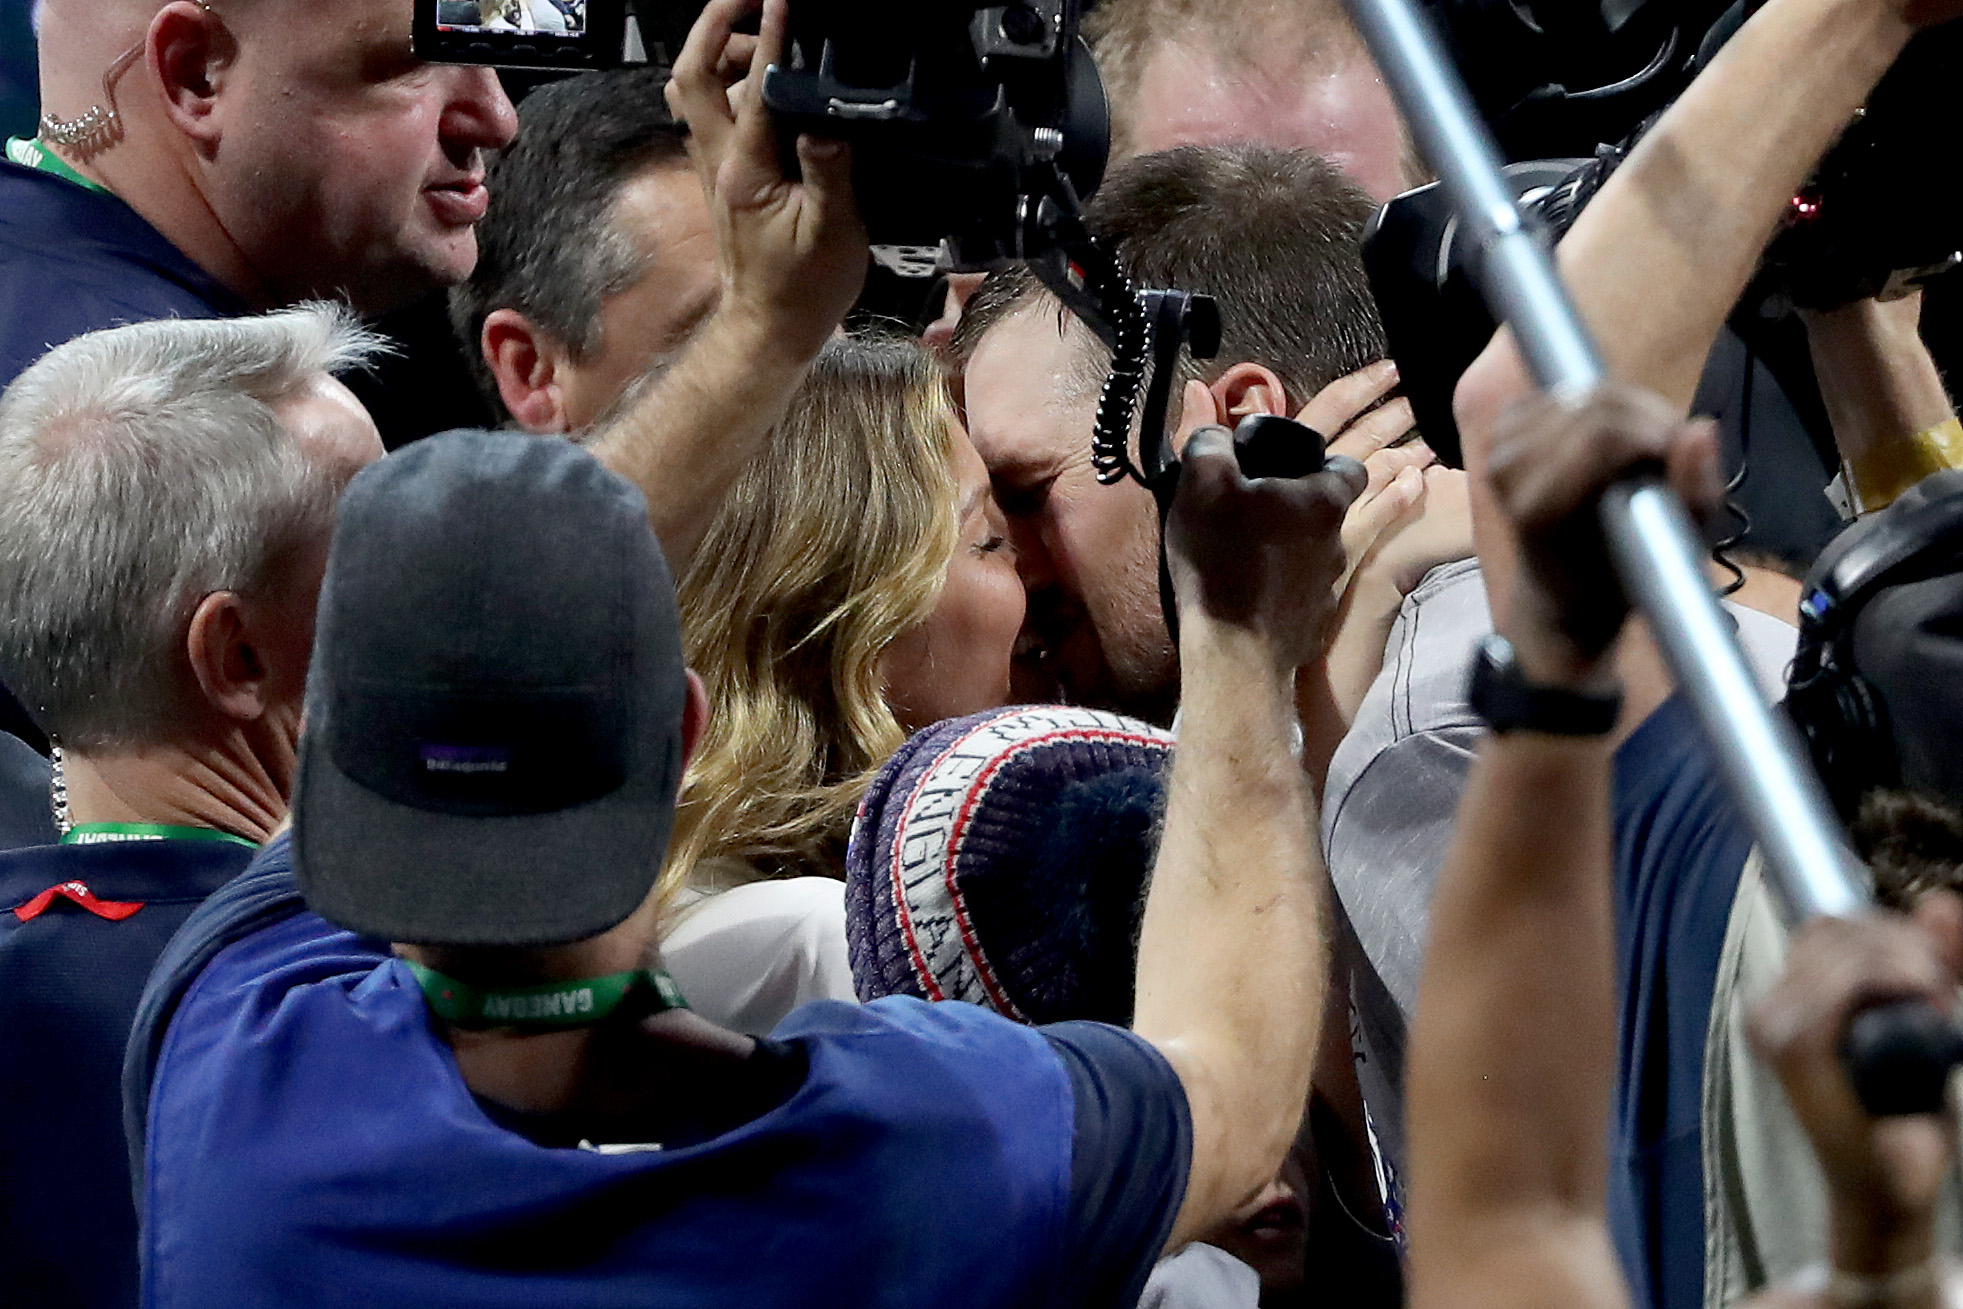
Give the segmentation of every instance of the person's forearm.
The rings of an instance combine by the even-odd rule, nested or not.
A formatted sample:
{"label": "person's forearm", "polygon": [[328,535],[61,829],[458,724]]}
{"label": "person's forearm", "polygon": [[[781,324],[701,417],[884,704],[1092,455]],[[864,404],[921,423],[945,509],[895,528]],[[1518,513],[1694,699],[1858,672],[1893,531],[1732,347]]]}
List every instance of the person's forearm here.
{"label": "person's forearm", "polygon": [[1911,29],[1873,0],[1772,0],[1734,35],[1704,75],[1696,79],[1586,208],[1559,247],[1560,266],[1599,341],[1611,374],[1688,407],[1720,327],[1747,283],[1790,200],[1907,42]]}
{"label": "person's forearm", "polygon": [[1882,507],[1924,474],[1953,464],[1963,437],[1944,426],[1956,417],[1938,369],[1919,333],[1920,295],[1889,302],[1862,300],[1830,311],[1805,315],[1810,352],[1843,465],[1849,470],[1849,492],[1864,512]]}
{"label": "person's forearm", "polygon": [[[1723,322],[1741,293],[1791,197],[1909,38],[1907,26],[1872,0],[1772,0],[1735,34],[1712,65],[1679,98],[1586,207],[1557,250],[1560,270],[1600,348],[1609,374],[1687,407]],[[1454,400],[1469,470],[1481,471],[1492,424],[1506,407],[1534,388],[1510,334],[1503,330],[1462,379]],[[1496,567],[1485,528],[1493,511],[1475,495],[1475,528],[1497,615],[1504,615],[1509,567]]]}
{"label": "person's forearm", "polygon": [[679,577],[738,473],[758,453],[808,371],[812,356],[786,347],[781,336],[753,316],[725,310],[709,318],[671,369],[645,395],[592,441],[592,451],[610,468],[640,486],[647,499],[652,523],[673,572]]}
{"label": "person's forearm", "polygon": [[1366,568],[1352,581],[1327,658],[1329,688],[1345,730],[1357,713],[1369,689],[1381,671],[1388,642],[1406,595],[1391,578]]}
{"label": "person's forearm", "polygon": [[1164,828],[1139,943],[1134,1029],[1165,1052],[1186,1086],[1196,1134],[1193,1179],[1172,1244],[1191,1239],[1224,1218],[1272,1176],[1294,1136],[1305,1098],[1317,1040],[1328,962],[1313,803],[1291,752],[1292,681],[1262,638],[1194,612],[1182,616],[1182,709]]}
{"label": "person's forearm", "polygon": [[1609,747],[1607,742],[1518,733],[1487,739],[1459,808],[1459,827],[1432,901],[1426,957],[1411,1041],[1408,1102],[1413,1304],[1494,1303],[1598,1306],[1618,1303],[1620,1286],[1603,1219],[1604,1132],[1615,1053],[1612,990],[1614,947],[1610,901]]}

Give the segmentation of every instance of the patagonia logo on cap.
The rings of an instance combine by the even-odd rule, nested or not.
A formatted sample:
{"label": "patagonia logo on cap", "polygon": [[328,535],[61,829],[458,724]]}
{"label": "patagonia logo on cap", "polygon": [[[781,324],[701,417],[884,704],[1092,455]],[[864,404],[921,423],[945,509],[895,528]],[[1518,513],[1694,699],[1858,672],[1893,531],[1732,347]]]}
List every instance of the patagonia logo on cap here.
{"label": "patagonia logo on cap", "polygon": [[419,750],[424,771],[428,773],[454,775],[503,774],[510,772],[513,751],[508,747],[485,746],[423,745]]}

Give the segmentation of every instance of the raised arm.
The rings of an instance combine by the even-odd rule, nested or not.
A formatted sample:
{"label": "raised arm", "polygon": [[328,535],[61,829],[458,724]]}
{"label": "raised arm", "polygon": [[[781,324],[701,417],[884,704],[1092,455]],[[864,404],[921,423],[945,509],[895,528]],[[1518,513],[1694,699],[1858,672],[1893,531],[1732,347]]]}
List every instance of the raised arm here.
{"label": "raised arm", "polygon": [[[1653,391],[1682,412],[1688,405],[1712,344],[1793,194],[1919,25],[1956,14],[1956,0],[1770,0],[1728,41],[1719,56],[1662,117],[1582,213],[1558,249],[1560,268],[1602,350],[1612,378]],[[1477,476],[1499,414],[1532,388],[1511,335],[1503,330],[1462,379],[1454,400],[1469,470]],[[1504,543],[1487,539],[1492,511],[1475,493],[1475,527],[1482,559]],[[1489,579],[1496,613],[1506,608],[1507,596]]]}
{"label": "raised arm", "polygon": [[1939,1258],[1936,1209],[1954,1166],[1957,1130],[1954,1113],[1875,1119],[1862,1111],[1839,1055],[1851,1020],[1860,1010],[1883,1001],[1914,999],[1952,1010],[1963,965],[1963,906],[1950,891],[1925,895],[1911,916],[1879,909],[1857,920],[1815,919],[1794,937],[1783,977],[1754,1007],[1750,1024],[1754,1047],[1774,1068],[1819,1160],[1828,1190],[1830,1280],[1827,1286],[1775,1288],[1755,1302],[1760,1309],[1832,1309],[1836,1304],[1863,1303],[1878,1309],[1933,1309],[1958,1302],[1959,1276],[1954,1258]]}
{"label": "raised arm", "polygon": [[1963,436],[1936,364],[1920,334],[1921,292],[1888,301],[1865,299],[1828,311],[1804,314],[1810,350],[1822,396],[1831,420],[1849,494],[1858,512],[1880,510],[1928,473],[1963,463]]}
{"label": "raised arm", "polygon": [[[1524,728],[1487,736],[1459,809],[1459,829],[1439,878],[1411,1042],[1407,1100],[1412,1305],[1494,1309],[1620,1309],[1627,1299],[1607,1227],[1605,1134],[1615,1054],[1610,796],[1612,750],[1608,736],[1566,736]],[[1610,390],[1576,411],[1536,397],[1499,424],[1488,469],[1510,556],[1520,560],[1512,612],[1500,625],[1524,681],[1538,688],[1598,692],[1614,682],[1608,655],[1628,607],[1611,574],[1596,515],[1600,494],[1612,477],[1641,466],[1664,467],[1692,504],[1713,505],[1718,495],[1714,437],[1708,426],[1682,426],[1666,401],[1639,392]]]}
{"label": "raised arm", "polygon": [[691,152],[715,220],[722,288],[718,307],[671,369],[641,398],[594,439],[593,450],[604,463],[641,487],[649,502],[651,519],[672,567],[680,573],[738,472],[758,453],[823,343],[841,323],[862,287],[868,258],[866,238],[853,195],[849,150],[841,143],[800,136],[796,150],[801,181],[786,178],[774,127],[760,97],[762,72],[783,54],[788,0],[765,0],[759,37],[734,33],[736,21],[757,7],[758,0],[711,0],[677,59],[667,98],[674,113],[689,124]]}
{"label": "raised arm", "polygon": [[1190,1183],[1168,1248],[1177,1248],[1221,1222],[1274,1176],[1299,1124],[1316,1047],[1329,961],[1313,800],[1291,753],[1293,672],[1321,655],[1334,609],[1333,587],[1344,566],[1339,532],[1345,508],[1364,483],[1362,468],[1346,458],[1302,480],[1241,479],[1225,429],[1201,428],[1189,443],[1168,534],[1179,606],[1182,704],[1165,825],[1140,937],[1134,1029],[1163,1052],[1179,1076],[1190,1106],[1194,1135]]}

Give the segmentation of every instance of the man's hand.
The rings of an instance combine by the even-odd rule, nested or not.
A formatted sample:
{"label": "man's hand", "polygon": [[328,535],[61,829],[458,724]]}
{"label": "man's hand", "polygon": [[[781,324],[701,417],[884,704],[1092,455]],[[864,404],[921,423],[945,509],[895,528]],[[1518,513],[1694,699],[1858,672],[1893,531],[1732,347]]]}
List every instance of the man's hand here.
{"label": "man's hand", "polygon": [[1299,479],[1265,478],[1250,481],[1242,476],[1234,453],[1232,434],[1220,426],[1204,426],[1195,431],[1185,445],[1179,485],[1166,527],[1169,564],[1182,615],[1200,616],[1255,633],[1271,645],[1279,672],[1310,663],[1324,651],[1336,609],[1336,583],[1346,568],[1340,529],[1346,510],[1366,484],[1365,470],[1351,458],[1333,457],[1321,472]]}
{"label": "man's hand", "polygon": [[1515,405],[1497,422],[1485,474],[1520,566],[1512,582],[1512,608],[1502,625],[1526,674],[1536,682],[1572,684],[1590,677],[1620,631],[1630,605],[1614,571],[1599,516],[1600,497],[1612,483],[1647,472],[1663,475],[1696,514],[1714,512],[1723,497],[1713,425],[1681,421],[1664,400],[1638,388],[1608,384],[1573,408],[1540,394]]}
{"label": "man's hand", "polygon": [[639,486],[648,499],[651,522],[678,577],[714,518],[732,481],[761,449],[822,346],[843,320],[863,284],[869,251],[851,186],[850,158],[842,145],[799,138],[800,182],[785,178],[771,121],[760,97],[763,72],[784,51],[786,0],[765,0],[760,34],[755,39],[733,32],[735,21],[756,8],[757,0],[712,0],[689,35],[666,93],[671,111],[690,125],[689,148],[715,220],[722,287],[719,305],[670,369],[593,440],[591,449],[604,463]]}
{"label": "man's hand", "polygon": [[[1880,1001],[1923,999],[1945,1012],[1954,1008],[1963,962],[1963,902],[1941,891],[1921,901],[1913,917],[1881,910],[1857,920],[1815,919],[1792,940],[1785,976],[1755,1007],[1750,1026],[1754,1046],[1778,1073],[1792,1107],[1813,1144],[1833,1197],[1837,1257],[1861,1263],[1887,1254],[1917,1224],[1926,1230],[1956,1146],[1956,1122],[1950,1114],[1880,1119],[1870,1117],[1860,1106],[1838,1052],[1854,1014]],[[1842,1265],[1847,1271],[1873,1275],[1894,1269]]]}
{"label": "man's hand", "polygon": [[866,233],[855,203],[848,145],[801,135],[795,146],[801,181],[785,177],[776,130],[761,98],[763,72],[782,58],[786,42],[787,0],[764,0],[760,34],[753,39],[734,32],[734,23],[757,8],[758,0],[712,0],[689,34],[665,94],[672,113],[689,125],[689,151],[706,190],[716,225],[724,294],[719,312],[752,316],[764,340],[802,357],[813,356],[850,310],[863,284],[868,260]]}

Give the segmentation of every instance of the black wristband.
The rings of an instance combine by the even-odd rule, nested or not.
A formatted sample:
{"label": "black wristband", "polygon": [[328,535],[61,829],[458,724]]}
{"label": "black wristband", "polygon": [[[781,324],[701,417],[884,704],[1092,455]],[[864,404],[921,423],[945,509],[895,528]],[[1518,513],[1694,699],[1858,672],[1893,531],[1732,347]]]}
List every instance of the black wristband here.
{"label": "black wristband", "polygon": [[1611,732],[1618,718],[1623,700],[1621,691],[1589,692],[1537,685],[1525,680],[1509,643],[1502,637],[1488,634],[1475,651],[1467,693],[1469,704],[1493,732],[1527,731],[1573,737],[1600,736]]}

